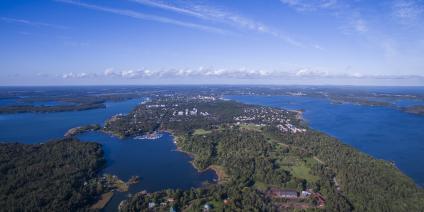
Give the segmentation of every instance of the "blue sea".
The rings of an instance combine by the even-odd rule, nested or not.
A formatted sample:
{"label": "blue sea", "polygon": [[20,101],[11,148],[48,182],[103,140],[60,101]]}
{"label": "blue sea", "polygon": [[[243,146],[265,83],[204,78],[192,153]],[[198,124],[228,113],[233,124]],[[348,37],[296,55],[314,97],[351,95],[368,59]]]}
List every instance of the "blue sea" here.
{"label": "blue sea", "polygon": [[[386,107],[367,106],[354,104],[333,104],[329,99],[314,97],[292,96],[226,96],[226,98],[246,103],[269,106],[280,108],[296,110],[302,109],[305,110],[303,116],[310,127],[316,130],[324,132],[339,139],[343,142],[348,144],[376,158],[385,160],[394,161],[398,168],[413,179],[419,186],[424,186],[424,169],[422,164],[424,161],[424,116],[409,114],[392,108]],[[404,106],[417,105],[417,101],[402,101],[400,104]]]}

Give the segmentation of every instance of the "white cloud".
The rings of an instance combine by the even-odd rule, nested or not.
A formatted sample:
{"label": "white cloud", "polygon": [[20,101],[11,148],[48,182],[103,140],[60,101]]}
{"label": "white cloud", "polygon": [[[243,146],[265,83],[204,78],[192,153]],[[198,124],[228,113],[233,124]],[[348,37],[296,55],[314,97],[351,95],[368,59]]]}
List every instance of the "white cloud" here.
{"label": "white cloud", "polygon": [[254,21],[242,16],[220,9],[215,8],[208,6],[198,4],[194,4],[189,2],[185,2],[185,5],[173,5],[168,2],[166,3],[161,1],[153,0],[130,0],[138,3],[171,11],[204,19],[213,21],[222,22],[255,31],[260,32],[268,32],[268,27],[261,23]]}
{"label": "white cloud", "polygon": [[84,78],[93,77],[97,75],[85,73],[85,72],[80,73],[68,72],[70,73],[65,73],[61,75],[61,78],[66,79],[73,79],[77,78],[80,79]]}
{"label": "white cloud", "polygon": [[120,71],[110,68],[106,69],[102,74],[87,73],[83,72],[81,73],[71,72],[63,74],[57,77],[68,80],[76,80],[88,78],[107,80],[105,79],[118,80],[131,80],[127,82],[135,80],[148,80],[152,81],[157,80],[190,80],[194,82],[207,80],[222,81],[220,80],[227,81],[248,80],[256,82],[265,82],[271,80],[299,80],[299,82],[311,80],[385,80],[414,80],[424,83],[424,76],[416,75],[369,75],[351,71],[347,71],[346,73],[331,73],[327,70],[308,68],[303,68],[293,71],[271,70],[259,69],[237,68],[224,68],[201,67],[197,68],[179,68],[161,69],[155,70],[143,68],[139,69],[120,70]]}
{"label": "white cloud", "polygon": [[396,44],[394,40],[390,39],[384,39],[380,42],[381,48],[382,48],[384,52],[384,57],[385,55],[386,59],[392,59],[399,54],[397,48],[396,49]]}
{"label": "white cloud", "polygon": [[345,75],[348,77],[357,78],[361,78],[365,77],[365,75],[357,72],[352,72],[354,73],[349,73]]}
{"label": "white cloud", "polygon": [[65,26],[52,24],[40,22],[32,21],[24,19],[19,19],[7,17],[1,17],[0,19],[5,22],[8,23],[22,24],[37,27],[45,27],[59,29],[69,29],[69,27]]}
{"label": "white cloud", "polygon": [[195,4],[191,1],[187,1],[183,4],[178,5],[156,0],[129,0],[141,4],[166,10],[182,14],[191,16],[205,20],[222,23],[233,26],[239,28],[266,34],[279,38],[291,45],[301,47],[305,46],[301,42],[294,39],[293,38],[278,31],[257,21],[253,20],[232,12],[226,10],[204,5],[199,4]]}
{"label": "white cloud", "polygon": [[354,28],[357,32],[367,32],[368,30],[368,29],[367,25],[363,19],[356,19],[352,24]]}
{"label": "white cloud", "polygon": [[86,8],[115,14],[129,17],[137,19],[153,21],[162,23],[175,25],[183,27],[212,32],[223,34],[228,34],[229,32],[225,30],[219,28],[198,24],[193,23],[189,22],[181,21],[165,17],[142,13],[131,10],[123,9],[119,9],[101,6],[93,4],[89,4],[77,1],[71,0],[55,0],[55,1],[69,4]]}
{"label": "white cloud", "polygon": [[328,9],[333,8],[337,5],[338,1],[336,0],[280,0],[282,3],[295,9],[298,11],[314,11],[320,9]]}
{"label": "white cloud", "polygon": [[304,69],[299,69],[295,74],[295,76],[300,77],[325,77],[329,75],[327,71],[314,70],[306,68],[302,68]]}
{"label": "white cloud", "polygon": [[424,7],[422,4],[423,2],[420,3],[419,1],[411,0],[395,0],[392,7],[393,11],[393,15],[398,18],[401,22],[405,23],[416,19],[424,14]]}
{"label": "white cloud", "polygon": [[317,44],[316,44],[312,46],[315,47],[313,48],[320,50],[325,50],[323,47]]}

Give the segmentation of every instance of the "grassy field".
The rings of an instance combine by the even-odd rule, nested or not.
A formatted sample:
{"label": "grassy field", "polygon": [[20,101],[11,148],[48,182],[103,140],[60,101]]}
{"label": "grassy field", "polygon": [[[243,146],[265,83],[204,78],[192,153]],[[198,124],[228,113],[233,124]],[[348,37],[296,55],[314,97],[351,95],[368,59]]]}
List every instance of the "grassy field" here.
{"label": "grassy field", "polygon": [[255,182],[254,187],[259,190],[262,191],[266,191],[268,188],[269,187],[268,184],[262,182],[256,181]]}
{"label": "grassy field", "polygon": [[239,125],[241,129],[251,130],[260,132],[262,127],[260,126],[258,126],[254,124],[241,124]]}
{"label": "grassy field", "polygon": [[194,135],[205,135],[210,133],[213,131],[201,129],[196,129],[193,134]]}
{"label": "grassy field", "polygon": [[310,168],[304,164],[299,164],[297,165],[292,167],[292,173],[295,177],[307,180],[309,182],[316,182],[318,179],[318,177],[310,174]]}

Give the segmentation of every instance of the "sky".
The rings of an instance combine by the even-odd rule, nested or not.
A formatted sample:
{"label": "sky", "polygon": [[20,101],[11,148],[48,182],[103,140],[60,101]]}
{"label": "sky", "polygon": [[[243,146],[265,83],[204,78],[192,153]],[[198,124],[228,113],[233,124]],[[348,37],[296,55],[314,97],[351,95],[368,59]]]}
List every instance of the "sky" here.
{"label": "sky", "polygon": [[213,0],[36,0],[0,0],[0,85],[106,85],[129,84],[133,85],[164,84],[302,84],[327,85],[337,84],[358,85],[383,85],[424,86],[424,0]]}

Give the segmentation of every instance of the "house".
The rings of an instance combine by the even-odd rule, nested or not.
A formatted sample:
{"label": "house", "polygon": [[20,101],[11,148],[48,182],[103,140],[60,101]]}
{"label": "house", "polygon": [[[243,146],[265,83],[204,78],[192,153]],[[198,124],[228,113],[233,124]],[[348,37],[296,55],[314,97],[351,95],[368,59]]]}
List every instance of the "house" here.
{"label": "house", "polygon": [[195,116],[196,116],[198,111],[197,110],[196,108],[193,108],[191,112],[190,110],[190,115]]}
{"label": "house", "polygon": [[308,191],[302,191],[301,193],[301,197],[306,198],[304,197],[309,197],[312,193]]}
{"label": "house", "polygon": [[148,204],[148,208],[150,208],[150,209],[155,207],[157,205],[153,202],[149,202]]}
{"label": "house", "polygon": [[203,208],[203,211],[207,212],[205,211],[210,211],[211,210],[211,206],[209,204],[205,204]]}
{"label": "house", "polygon": [[288,189],[280,189],[272,188],[274,189],[270,189],[268,193],[272,196],[278,198],[284,198],[291,199],[298,198],[298,192],[296,190]]}
{"label": "house", "polygon": [[318,207],[324,207],[326,202],[325,198],[319,193],[317,192],[318,193],[314,193],[314,196],[318,202]]}

